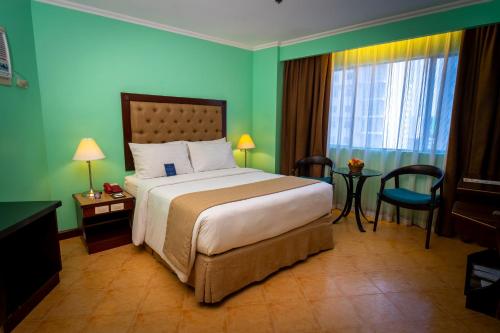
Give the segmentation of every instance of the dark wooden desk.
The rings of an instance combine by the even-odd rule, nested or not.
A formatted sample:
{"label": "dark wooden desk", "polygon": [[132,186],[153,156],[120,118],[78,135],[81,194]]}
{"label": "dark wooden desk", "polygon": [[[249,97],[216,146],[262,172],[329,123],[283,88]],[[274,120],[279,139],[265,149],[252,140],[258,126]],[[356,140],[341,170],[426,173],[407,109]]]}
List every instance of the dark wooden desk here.
{"label": "dark wooden desk", "polygon": [[0,202],[0,331],[10,332],[59,282],[59,272],[61,268],[61,261],[57,225],[56,208],[62,205],[60,201],[45,202]]}

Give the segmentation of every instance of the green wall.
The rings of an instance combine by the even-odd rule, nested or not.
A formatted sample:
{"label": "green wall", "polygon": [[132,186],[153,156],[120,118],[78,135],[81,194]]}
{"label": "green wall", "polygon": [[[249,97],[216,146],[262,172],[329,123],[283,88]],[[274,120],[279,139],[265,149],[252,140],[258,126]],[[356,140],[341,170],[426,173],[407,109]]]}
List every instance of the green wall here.
{"label": "green wall", "polygon": [[[228,137],[234,144],[242,133],[251,132],[252,118],[252,53],[248,51],[80,12],[33,2],[33,20],[40,82],[49,174],[53,197],[63,201],[63,206],[59,211],[59,221],[60,229],[74,228],[76,224],[71,194],[89,188],[86,163],[71,160],[80,138],[93,137],[106,155],[106,159],[93,163],[94,183],[99,185],[106,181],[122,183],[125,176],[121,116],[120,92],[129,92],[218,99],[227,100],[228,116]],[[237,150],[236,156],[240,163],[243,155]]]}
{"label": "green wall", "polygon": [[[276,130],[268,130],[267,122],[271,120],[280,119],[281,106],[275,108],[276,101],[281,102],[281,94],[280,89],[282,80],[280,75],[278,88],[272,91],[268,87],[276,86],[275,68],[280,69],[284,61],[288,60],[360,47],[444,32],[453,31],[485,24],[500,22],[500,0],[493,1],[472,6],[465,7],[406,20],[343,33],[328,37],[292,45],[279,47],[278,56],[274,65],[270,56],[264,50],[255,52],[254,61],[253,123],[255,135],[264,145],[265,156],[256,155],[255,165],[267,170],[279,170],[279,156],[273,155],[271,147],[279,147],[279,129],[282,121],[278,120]],[[280,148],[275,148],[277,154]],[[262,128],[256,124],[261,124]]]}
{"label": "green wall", "polygon": [[254,52],[253,57],[253,77],[252,130],[251,134],[256,144],[256,148],[250,152],[251,156],[251,166],[257,168],[270,172],[275,172],[276,156],[279,148],[275,139],[277,135],[279,109],[277,92],[278,88],[279,60],[279,47],[270,48]]}
{"label": "green wall", "polygon": [[50,200],[49,186],[47,178],[47,162],[45,150],[39,88],[35,52],[32,21],[31,16],[31,5],[29,0],[2,0],[0,12],[0,26],[6,28],[13,69],[29,82],[29,87],[25,89],[18,88],[14,85],[10,86],[0,85],[0,182],[2,189],[0,193],[0,201],[43,200]]}

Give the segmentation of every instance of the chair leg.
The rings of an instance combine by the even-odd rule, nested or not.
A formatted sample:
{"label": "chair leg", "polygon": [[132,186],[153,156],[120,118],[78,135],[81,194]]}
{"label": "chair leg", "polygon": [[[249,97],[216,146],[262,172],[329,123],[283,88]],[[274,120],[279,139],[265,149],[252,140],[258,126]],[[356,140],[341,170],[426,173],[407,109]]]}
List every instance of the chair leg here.
{"label": "chair leg", "polygon": [[396,206],[397,219],[397,223],[399,226],[400,222],[400,207],[398,206]]}
{"label": "chair leg", "polygon": [[373,232],[376,232],[376,230],[378,222],[380,210],[381,205],[381,201],[379,197],[377,201],[376,213],[374,223]]}
{"label": "chair leg", "polygon": [[430,244],[431,230],[432,226],[433,216],[434,210],[430,210],[429,213],[426,226],[426,237],[425,248],[429,250]]}

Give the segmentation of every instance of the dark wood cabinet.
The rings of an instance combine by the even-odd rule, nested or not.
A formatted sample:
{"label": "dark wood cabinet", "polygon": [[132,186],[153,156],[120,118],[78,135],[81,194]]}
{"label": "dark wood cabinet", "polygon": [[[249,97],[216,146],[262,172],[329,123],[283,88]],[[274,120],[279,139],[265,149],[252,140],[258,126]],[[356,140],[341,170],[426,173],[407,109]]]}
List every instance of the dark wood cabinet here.
{"label": "dark wood cabinet", "polygon": [[467,258],[467,267],[464,292],[466,296],[466,307],[500,319],[500,256],[496,250],[486,250],[471,254]]}
{"label": "dark wood cabinet", "polygon": [[58,232],[56,210],[62,204],[59,200],[49,202],[0,202],[0,331],[10,332],[59,282],[59,272],[61,268],[61,259],[58,238]]}
{"label": "dark wood cabinet", "polygon": [[125,197],[118,199],[113,199],[110,195],[103,193],[100,199],[87,198],[81,194],[74,194],[73,197],[75,201],[78,221],[78,225],[81,231],[82,237],[89,254],[98,252],[115,247],[127,244],[131,242],[131,227],[135,202],[134,197],[124,191]]}
{"label": "dark wood cabinet", "polygon": [[500,254],[500,185],[494,185],[474,183],[461,181],[457,187],[457,199],[453,206],[452,215],[455,225],[455,230],[462,240],[466,242],[475,242],[482,246],[487,247],[492,249],[497,248]]}

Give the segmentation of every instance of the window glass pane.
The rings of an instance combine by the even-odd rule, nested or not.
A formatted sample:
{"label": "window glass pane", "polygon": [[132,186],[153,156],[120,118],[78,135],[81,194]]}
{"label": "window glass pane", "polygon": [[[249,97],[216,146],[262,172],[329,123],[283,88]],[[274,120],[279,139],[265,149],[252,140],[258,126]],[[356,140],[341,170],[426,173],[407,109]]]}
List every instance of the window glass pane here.
{"label": "window glass pane", "polygon": [[368,64],[360,66],[342,67],[333,71],[330,120],[330,145],[348,146],[355,148],[393,149],[424,152],[428,151],[445,152],[447,147],[456,74],[458,63],[458,55],[451,55],[445,58],[443,54],[426,57],[414,58],[409,60]]}

